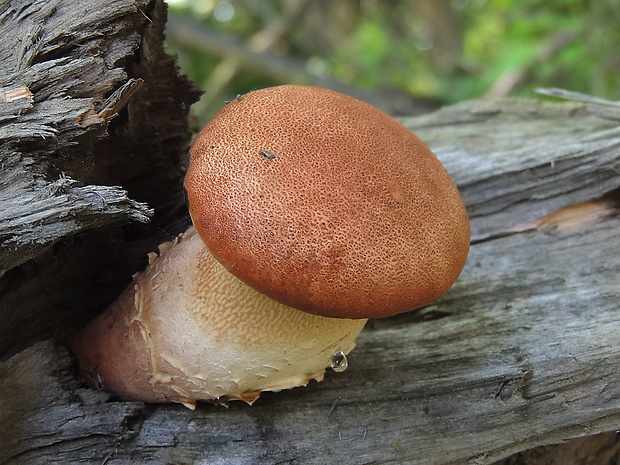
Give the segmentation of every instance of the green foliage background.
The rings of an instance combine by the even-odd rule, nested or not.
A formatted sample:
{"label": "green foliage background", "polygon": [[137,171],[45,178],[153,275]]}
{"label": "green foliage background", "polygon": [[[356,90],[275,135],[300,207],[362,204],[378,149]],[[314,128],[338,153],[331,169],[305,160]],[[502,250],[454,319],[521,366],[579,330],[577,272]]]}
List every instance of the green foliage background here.
{"label": "green foliage background", "polygon": [[[560,87],[613,99],[620,99],[619,73],[620,63],[620,0],[266,0],[169,0],[171,23],[179,22],[169,35],[169,48],[178,54],[183,70],[207,91],[204,100],[196,106],[199,119],[204,121],[228,99],[255,88],[286,83],[291,77],[273,75],[266,61],[264,68],[247,65],[242,57],[232,60],[212,49],[206,52],[197,39],[187,40],[178,32],[198,23],[211,34],[209,41],[229,40],[259,57],[272,57],[295,70],[295,79],[318,85],[327,77],[333,82],[374,92],[389,90],[405,98],[435,106],[477,97],[530,96],[535,87]],[[411,106],[404,106],[400,112],[410,112]]]}

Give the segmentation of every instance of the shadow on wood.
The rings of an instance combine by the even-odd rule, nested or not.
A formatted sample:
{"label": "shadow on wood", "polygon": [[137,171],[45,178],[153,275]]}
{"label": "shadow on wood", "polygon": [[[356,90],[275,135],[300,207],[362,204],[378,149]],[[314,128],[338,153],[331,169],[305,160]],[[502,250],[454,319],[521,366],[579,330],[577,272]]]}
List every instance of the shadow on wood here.
{"label": "shadow on wood", "polygon": [[[166,15],[164,3],[99,1],[92,5],[78,8],[71,2],[56,0],[48,2],[4,2],[0,7],[0,66],[0,156],[2,163],[0,182],[0,354],[14,351],[42,337],[60,336],[104,307],[131,281],[131,274],[145,264],[145,254],[165,238],[173,236],[182,229],[177,223],[186,223],[182,187],[183,163],[189,142],[188,116],[189,106],[200,94],[177,69],[175,60],[163,51],[163,32]],[[153,214],[152,222],[144,225]]]}

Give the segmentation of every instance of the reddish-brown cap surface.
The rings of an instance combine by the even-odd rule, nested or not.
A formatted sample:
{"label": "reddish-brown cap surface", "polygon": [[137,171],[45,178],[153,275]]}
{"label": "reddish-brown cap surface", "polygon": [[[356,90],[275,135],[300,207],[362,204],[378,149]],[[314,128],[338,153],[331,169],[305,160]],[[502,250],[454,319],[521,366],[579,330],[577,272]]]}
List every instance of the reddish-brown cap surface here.
{"label": "reddish-brown cap surface", "polygon": [[430,303],[446,292],[459,275],[469,250],[469,226],[466,212],[454,182],[431,151],[408,129],[375,107],[329,90],[303,86],[281,86],[250,92],[225,105],[203,129],[192,146],[185,183],[192,217],[198,232],[217,259],[238,278],[274,299],[299,309],[327,316],[353,318],[389,316]]}

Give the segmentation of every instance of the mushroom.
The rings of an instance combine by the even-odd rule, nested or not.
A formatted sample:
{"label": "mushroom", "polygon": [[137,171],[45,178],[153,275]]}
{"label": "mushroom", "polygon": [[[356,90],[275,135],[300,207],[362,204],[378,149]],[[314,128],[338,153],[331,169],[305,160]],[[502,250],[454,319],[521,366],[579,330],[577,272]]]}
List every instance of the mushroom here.
{"label": "mushroom", "polygon": [[298,309],[325,316],[349,318],[384,317],[416,308],[434,301],[448,290],[460,273],[469,249],[469,223],[463,203],[454,182],[434,154],[407,128],[373,106],[327,89],[289,85],[254,91],[227,104],[202,130],[192,146],[185,181],[190,211],[196,229],[218,261],[241,280],[270,297]]}
{"label": "mushroom", "polygon": [[384,317],[411,310],[434,301],[450,288],[463,268],[469,249],[469,222],[456,186],[434,154],[408,129],[378,109],[347,96],[321,88],[287,85],[249,92],[227,104],[208,123],[193,142],[185,182],[193,227],[156,253],[145,271],[134,276],[134,284],[105,312],[78,334],[70,346],[89,385],[109,390],[121,398],[154,402],[179,402],[193,408],[197,400],[255,400],[262,391],[274,391],[307,384],[310,379],[321,380],[328,365],[341,370],[367,318]]}
{"label": "mushroom", "polygon": [[365,320],[335,319],[312,315],[280,304],[241,282],[216,261],[194,230],[190,229],[171,244],[164,244],[161,255],[151,254],[151,262],[145,271],[134,276],[134,282],[109,309],[83,330],[73,342],[73,351],[78,357],[80,370],[91,386],[113,392],[122,399],[152,402],[178,402],[194,408],[196,400],[218,400],[223,403],[236,398],[252,403],[262,391],[275,391],[305,384],[311,379],[321,380],[326,367],[333,363],[336,368],[342,357],[353,349],[355,338],[365,325]]}

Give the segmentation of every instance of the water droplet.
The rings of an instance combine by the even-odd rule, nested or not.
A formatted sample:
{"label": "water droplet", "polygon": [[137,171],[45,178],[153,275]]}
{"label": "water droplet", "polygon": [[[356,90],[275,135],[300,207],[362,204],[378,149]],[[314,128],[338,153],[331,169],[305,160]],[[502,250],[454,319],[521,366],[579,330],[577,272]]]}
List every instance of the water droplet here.
{"label": "water droplet", "polygon": [[331,368],[336,372],[342,372],[346,370],[348,366],[348,361],[346,356],[344,352],[338,351],[332,355],[330,363]]}

